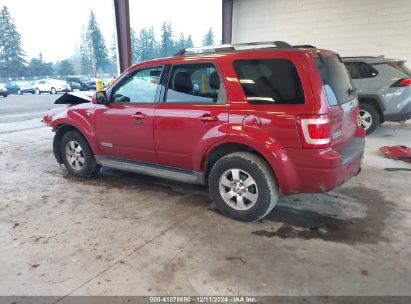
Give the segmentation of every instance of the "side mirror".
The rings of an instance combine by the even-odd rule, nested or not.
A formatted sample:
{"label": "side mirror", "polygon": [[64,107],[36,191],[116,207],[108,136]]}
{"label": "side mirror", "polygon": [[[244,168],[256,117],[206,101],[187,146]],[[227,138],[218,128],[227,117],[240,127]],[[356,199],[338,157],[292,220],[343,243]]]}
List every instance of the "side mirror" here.
{"label": "side mirror", "polygon": [[92,98],[92,102],[95,104],[99,104],[106,105],[109,103],[108,100],[107,96],[106,91],[99,91],[95,93]]}

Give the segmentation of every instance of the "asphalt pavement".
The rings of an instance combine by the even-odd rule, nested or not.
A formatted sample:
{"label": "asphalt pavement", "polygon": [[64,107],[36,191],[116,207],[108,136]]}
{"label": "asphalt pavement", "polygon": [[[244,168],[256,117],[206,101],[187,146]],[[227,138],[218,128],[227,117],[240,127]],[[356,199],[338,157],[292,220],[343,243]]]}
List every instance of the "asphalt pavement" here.
{"label": "asphalt pavement", "polygon": [[6,98],[0,97],[0,134],[21,130],[26,130],[44,127],[43,123],[41,121],[42,118],[50,108],[65,106],[66,105],[54,105],[55,100],[63,94],[58,94],[54,95],[48,94],[35,95],[31,94],[25,94],[23,95],[10,95]]}

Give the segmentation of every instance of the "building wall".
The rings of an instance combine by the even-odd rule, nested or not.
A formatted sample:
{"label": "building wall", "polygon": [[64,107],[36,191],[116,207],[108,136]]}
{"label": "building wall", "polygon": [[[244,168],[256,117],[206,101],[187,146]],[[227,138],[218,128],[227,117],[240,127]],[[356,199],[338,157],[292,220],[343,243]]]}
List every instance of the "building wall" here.
{"label": "building wall", "polygon": [[321,48],[331,49],[338,52],[343,56],[352,56],[369,55],[373,56],[384,55],[388,57],[399,58],[408,60],[408,66],[411,66],[411,0],[235,0],[233,14],[233,42],[267,41],[282,40],[292,44],[311,44]]}

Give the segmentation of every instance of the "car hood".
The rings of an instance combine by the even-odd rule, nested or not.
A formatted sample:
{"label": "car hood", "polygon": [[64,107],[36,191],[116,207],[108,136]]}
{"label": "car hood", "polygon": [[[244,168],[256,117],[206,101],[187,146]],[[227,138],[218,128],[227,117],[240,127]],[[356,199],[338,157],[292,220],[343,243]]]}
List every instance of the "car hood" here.
{"label": "car hood", "polygon": [[42,121],[45,125],[53,127],[53,122],[62,118],[67,118],[70,114],[70,112],[75,111],[75,112],[87,110],[96,108],[95,106],[91,101],[91,95],[89,94],[80,93],[74,92],[69,93],[65,93],[55,101],[55,104],[66,104],[66,107],[61,107],[50,109],[47,114],[43,117]]}
{"label": "car hood", "polygon": [[87,93],[75,92],[70,92],[64,94],[55,101],[55,104],[78,104],[87,103],[92,101],[92,94]]}

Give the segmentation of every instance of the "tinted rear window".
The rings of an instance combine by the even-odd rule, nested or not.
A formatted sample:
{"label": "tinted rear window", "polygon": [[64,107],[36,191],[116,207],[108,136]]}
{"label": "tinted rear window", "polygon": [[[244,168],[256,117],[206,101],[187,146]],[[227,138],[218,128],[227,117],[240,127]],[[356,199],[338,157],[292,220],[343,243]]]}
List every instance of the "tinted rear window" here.
{"label": "tinted rear window", "polygon": [[329,105],[333,106],[345,103],[353,99],[352,89],[352,85],[351,80],[347,71],[343,63],[341,63],[337,56],[331,56],[327,57],[322,57],[322,59],[319,57],[315,58],[316,64],[321,76],[325,92],[326,92]]}
{"label": "tinted rear window", "polygon": [[305,100],[300,78],[295,66],[290,60],[284,59],[256,59],[254,60],[239,60],[234,62],[234,67],[247,99],[250,103],[261,104],[304,104]]}

